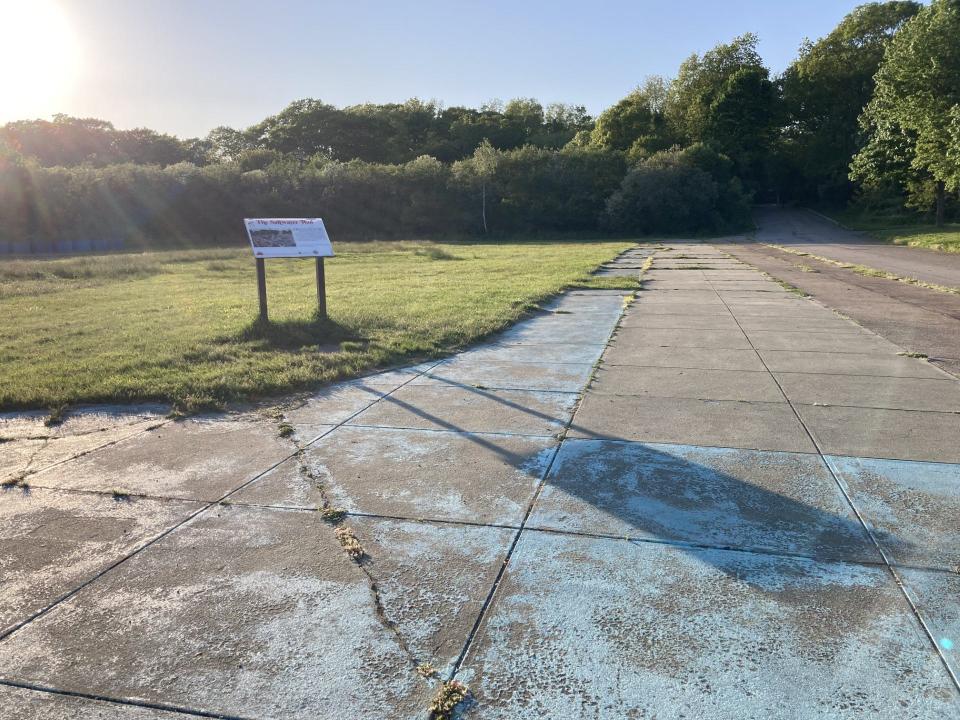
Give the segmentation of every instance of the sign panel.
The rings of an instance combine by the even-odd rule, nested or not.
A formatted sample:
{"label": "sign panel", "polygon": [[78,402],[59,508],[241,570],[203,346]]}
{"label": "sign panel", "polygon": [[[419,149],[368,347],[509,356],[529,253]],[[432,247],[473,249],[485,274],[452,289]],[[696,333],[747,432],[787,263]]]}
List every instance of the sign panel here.
{"label": "sign panel", "polygon": [[335,254],[321,218],[266,218],[249,219],[244,220],[254,255],[258,258],[303,257],[331,257]]}

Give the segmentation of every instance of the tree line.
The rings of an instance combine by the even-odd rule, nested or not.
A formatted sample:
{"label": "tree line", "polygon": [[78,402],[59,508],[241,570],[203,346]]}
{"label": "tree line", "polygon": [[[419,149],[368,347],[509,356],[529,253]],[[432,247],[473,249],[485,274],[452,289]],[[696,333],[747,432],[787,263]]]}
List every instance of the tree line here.
{"label": "tree line", "polygon": [[543,105],[530,98],[490,103],[475,109],[421,101],[340,108],[315,100],[300,100],[248,129],[216,128],[207,137],[183,140],[147,129],[119,130],[102,120],[56,116],[50,121],[18,121],[0,128],[0,241],[41,248],[113,237],[144,244],[235,241],[242,216],[321,215],[338,237],[379,237],[448,234],[588,232],[647,233],[736,231],[750,226],[750,203],[779,201],[839,207],[853,204],[871,213],[931,215],[939,223],[960,213],[960,0],[934,0],[927,6],[907,0],[860,5],[822,39],[805,42],[786,71],[774,77],[757,52],[758,38],[748,33],[683,62],[672,80],[653,76],[594,119],[578,105]]}

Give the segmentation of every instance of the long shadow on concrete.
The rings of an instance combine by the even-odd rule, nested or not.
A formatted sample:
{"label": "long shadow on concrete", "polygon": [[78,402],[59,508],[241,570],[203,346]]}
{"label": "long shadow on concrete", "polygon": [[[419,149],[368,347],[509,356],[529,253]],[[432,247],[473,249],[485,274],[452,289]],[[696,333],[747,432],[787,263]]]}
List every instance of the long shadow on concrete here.
{"label": "long shadow on concrete", "polygon": [[[606,438],[565,440],[548,472],[543,489],[529,517],[529,528],[667,543],[699,549],[706,547],[806,557],[818,560],[882,563],[883,559],[820,456],[811,454],[645,443]],[[507,452],[480,434],[470,433],[432,411],[391,396],[384,399],[445,429],[458,432],[519,469],[529,465],[536,459]],[[468,390],[511,409],[550,421],[556,418],[473,386],[450,382],[451,387]],[[896,538],[880,531],[873,532],[880,545],[892,543]]]}

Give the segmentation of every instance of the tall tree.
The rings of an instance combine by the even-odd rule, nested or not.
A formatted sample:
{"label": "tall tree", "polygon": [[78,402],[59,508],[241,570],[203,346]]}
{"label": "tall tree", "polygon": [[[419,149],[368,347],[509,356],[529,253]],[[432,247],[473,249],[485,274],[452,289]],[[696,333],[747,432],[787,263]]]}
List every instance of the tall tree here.
{"label": "tall tree", "polygon": [[599,116],[591,133],[590,144],[597,147],[628,152],[634,162],[655,152],[669,148],[677,142],[676,134],[667,122],[664,111],[669,84],[663,77],[653,76],[646,79],[643,84]]}
{"label": "tall tree", "polygon": [[730,43],[718,45],[701,56],[694,54],[681,64],[676,78],[671,84],[665,105],[666,114],[680,132],[687,143],[703,141],[715,101],[724,92],[729,80],[736,72],[746,69],[765,69],[757,50],[758,38],[751,32],[733,39]]}
{"label": "tall tree", "polygon": [[850,159],[864,144],[857,118],[873,95],[874,80],[887,44],[902,25],[919,11],[920,4],[912,1],[897,0],[861,5],[845,16],[834,30],[815,42],[805,40],[797,57],[780,78],[786,121],[780,152],[789,156],[793,166],[792,187],[784,189],[796,199],[841,203],[849,198],[852,187],[848,177]]}
{"label": "tall tree", "polygon": [[681,65],[676,79],[671,84],[665,106],[665,116],[686,143],[707,142],[731,157],[738,171],[752,190],[759,189],[764,183],[762,169],[777,120],[777,95],[757,50],[758,37],[749,32],[725,44],[721,44],[700,56],[694,54]]}
{"label": "tall tree", "polygon": [[484,139],[474,152],[473,160],[476,173],[481,185],[482,211],[482,223],[485,234],[489,232],[487,218],[487,193],[488,185],[495,174],[499,158],[498,152],[487,139]]}
{"label": "tall tree", "polygon": [[862,124],[870,136],[869,144],[856,158],[853,170],[855,176],[876,180],[870,172],[883,173],[884,162],[894,163],[906,153],[912,171],[930,179],[934,185],[936,223],[943,224],[946,192],[960,190],[960,0],[934,0],[930,5],[921,9],[890,41],[875,79],[876,85],[874,96],[863,113]]}
{"label": "tall tree", "polygon": [[711,104],[703,127],[703,140],[718,151],[733,159],[742,180],[748,187],[758,188],[764,181],[765,163],[778,125],[776,117],[777,96],[766,67],[745,67],[734,72],[726,80],[722,89]]}

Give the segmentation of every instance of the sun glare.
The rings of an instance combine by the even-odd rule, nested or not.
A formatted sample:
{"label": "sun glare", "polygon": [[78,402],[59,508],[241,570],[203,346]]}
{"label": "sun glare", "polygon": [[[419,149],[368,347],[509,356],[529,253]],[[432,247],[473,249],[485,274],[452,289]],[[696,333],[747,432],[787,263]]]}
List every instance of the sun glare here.
{"label": "sun glare", "polygon": [[50,114],[62,110],[58,106],[71,88],[78,70],[79,56],[77,41],[66,14],[59,5],[49,0],[0,0],[0,27],[5,32],[0,46],[0,96],[4,115],[8,119]]}

